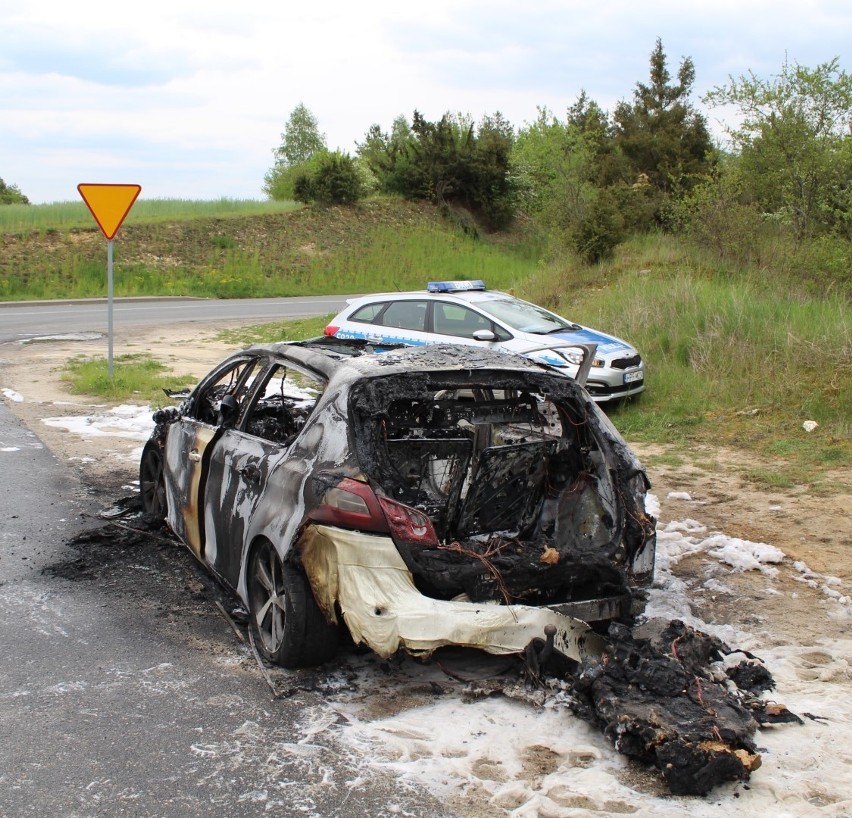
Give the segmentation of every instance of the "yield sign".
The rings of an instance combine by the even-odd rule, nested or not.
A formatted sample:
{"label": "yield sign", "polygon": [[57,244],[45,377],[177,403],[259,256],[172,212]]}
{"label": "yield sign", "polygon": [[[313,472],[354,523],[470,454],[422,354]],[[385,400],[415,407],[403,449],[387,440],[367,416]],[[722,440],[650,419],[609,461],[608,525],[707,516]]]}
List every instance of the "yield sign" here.
{"label": "yield sign", "polygon": [[141,191],[141,186],[137,184],[92,184],[82,183],[77,186],[78,191],[107,239],[112,240],[116,234],[135,201]]}

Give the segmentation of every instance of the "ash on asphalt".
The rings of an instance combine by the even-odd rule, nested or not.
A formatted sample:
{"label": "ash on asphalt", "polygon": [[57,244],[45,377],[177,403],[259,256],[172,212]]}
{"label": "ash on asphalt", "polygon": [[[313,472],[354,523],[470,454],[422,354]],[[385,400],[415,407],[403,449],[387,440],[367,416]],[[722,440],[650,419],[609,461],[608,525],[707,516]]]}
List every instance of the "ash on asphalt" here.
{"label": "ash on asphalt", "polygon": [[[43,573],[66,581],[95,584],[104,595],[120,597],[122,605],[129,603],[163,626],[159,634],[198,645],[198,649],[238,657],[243,667],[261,675],[248,645],[247,616],[239,599],[202,566],[160,519],[142,513],[138,496],[120,498],[100,514],[102,524],[74,536],[66,544],[72,555],[44,568]],[[347,685],[336,668],[291,670],[263,668],[276,684],[275,698],[287,698],[301,691],[326,693],[338,691]]]}

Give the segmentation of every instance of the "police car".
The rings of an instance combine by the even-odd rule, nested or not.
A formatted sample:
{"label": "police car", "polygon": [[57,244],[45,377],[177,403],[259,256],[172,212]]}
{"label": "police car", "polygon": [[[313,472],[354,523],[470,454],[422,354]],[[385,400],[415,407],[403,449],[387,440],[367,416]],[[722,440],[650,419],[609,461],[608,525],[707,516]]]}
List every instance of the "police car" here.
{"label": "police car", "polygon": [[326,327],[325,334],[341,339],[364,339],[374,343],[417,345],[451,343],[481,346],[514,352],[561,369],[573,378],[583,362],[584,350],[571,344],[596,344],[596,352],[584,386],[597,403],[639,394],[644,388],[644,364],[637,350],[621,339],[571,322],[547,310],[506,293],[487,289],[482,280],[429,282],[425,291],[374,294],[347,300],[347,306]]}

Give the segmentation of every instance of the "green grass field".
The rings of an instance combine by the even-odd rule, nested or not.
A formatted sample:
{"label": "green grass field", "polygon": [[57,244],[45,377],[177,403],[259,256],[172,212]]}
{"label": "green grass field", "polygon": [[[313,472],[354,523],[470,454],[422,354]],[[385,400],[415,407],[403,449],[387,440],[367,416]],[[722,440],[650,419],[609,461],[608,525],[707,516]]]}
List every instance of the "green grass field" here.
{"label": "green grass field", "polygon": [[[190,210],[194,216],[124,224],[114,242],[115,296],[190,295],[215,298],[287,296],[420,288],[431,278],[487,278],[491,286],[507,288],[519,286],[537,266],[534,253],[527,242],[505,244],[473,239],[444,221],[433,207],[397,200],[378,200],[347,208],[286,210],[257,213]],[[44,227],[36,231],[6,235],[0,265],[0,300],[24,300],[105,296],[106,242],[89,215],[90,227]]]}
{"label": "green grass field", "polygon": [[[126,218],[124,225],[143,224],[154,224],[177,220],[188,220],[202,218],[222,218],[288,212],[301,207],[297,202],[224,199],[207,201],[199,200],[167,199],[146,200],[143,191]],[[0,233],[18,233],[30,231],[48,232],[73,228],[90,228],[94,223],[93,217],[82,199],[73,200],[37,205],[7,205],[0,208]]]}

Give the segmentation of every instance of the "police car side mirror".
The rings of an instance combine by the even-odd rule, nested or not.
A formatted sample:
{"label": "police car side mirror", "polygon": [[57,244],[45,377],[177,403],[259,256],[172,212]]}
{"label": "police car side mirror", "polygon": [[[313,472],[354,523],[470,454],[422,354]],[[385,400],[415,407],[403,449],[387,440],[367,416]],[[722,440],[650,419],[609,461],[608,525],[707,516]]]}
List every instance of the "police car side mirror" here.
{"label": "police car side mirror", "polygon": [[484,342],[489,341],[495,341],[496,337],[494,333],[490,330],[485,329],[475,330],[472,336],[475,340]]}

